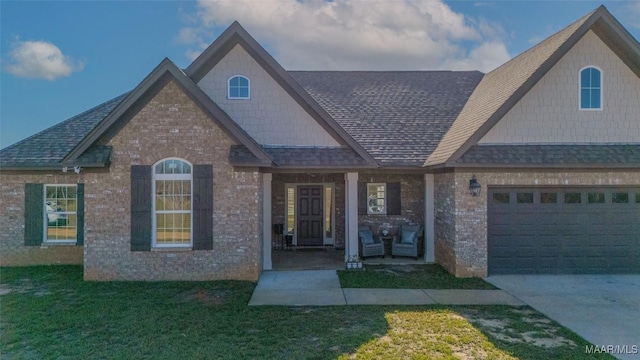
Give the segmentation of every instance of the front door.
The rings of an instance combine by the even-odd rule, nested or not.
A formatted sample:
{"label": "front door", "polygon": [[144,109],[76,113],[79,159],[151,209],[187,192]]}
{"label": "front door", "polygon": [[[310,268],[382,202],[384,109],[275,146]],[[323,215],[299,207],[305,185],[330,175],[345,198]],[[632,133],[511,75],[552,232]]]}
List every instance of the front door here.
{"label": "front door", "polygon": [[311,186],[300,185],[298,188],[298,209],[297,244],[301,246],[319,246],[323,245],[323,185]]}

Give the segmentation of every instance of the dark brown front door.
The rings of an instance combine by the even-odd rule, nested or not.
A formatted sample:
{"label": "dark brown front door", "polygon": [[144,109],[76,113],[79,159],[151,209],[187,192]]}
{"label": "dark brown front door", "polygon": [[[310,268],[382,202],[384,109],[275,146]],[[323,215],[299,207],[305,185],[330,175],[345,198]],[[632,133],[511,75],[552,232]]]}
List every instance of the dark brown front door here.
{"label": "dark brown front door", "polygon": [[298,223],[297,244],[303,246],[314,246],[323,245],[323,186],[298,186]]}

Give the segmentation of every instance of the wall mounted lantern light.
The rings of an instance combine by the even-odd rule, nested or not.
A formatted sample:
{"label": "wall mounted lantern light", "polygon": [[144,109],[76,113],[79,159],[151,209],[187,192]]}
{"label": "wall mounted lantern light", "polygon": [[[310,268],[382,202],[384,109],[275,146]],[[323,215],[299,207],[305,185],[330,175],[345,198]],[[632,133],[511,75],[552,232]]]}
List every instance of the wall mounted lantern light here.
{"label": "wall mounted lantern light", "polygon": [[475,175],[474,174],[470,180],[469,189],[470,194],[474,197],[478,197],[480,195],[481,191],[481,186],[478,182]]}

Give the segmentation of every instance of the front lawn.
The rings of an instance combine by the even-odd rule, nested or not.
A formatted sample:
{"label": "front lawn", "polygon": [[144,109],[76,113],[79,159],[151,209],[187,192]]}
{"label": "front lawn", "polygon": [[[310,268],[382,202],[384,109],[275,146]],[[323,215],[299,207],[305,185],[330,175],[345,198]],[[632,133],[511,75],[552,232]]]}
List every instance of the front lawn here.
{"label": "front lawn", "polygon": [[435,264],[428,264],[424,265],[365,265],[365,270],[339,270],[338,274],[342,288],[382,288],[437,289],[496,289],[495,287],[479,278],[456,278],[439,265]]}
{"label": "front lawn", "polygon": [[0,354],[3,359],[272,359],[392,359],[407,358],[440,359],[466,358],[471,359],[562,359],[599,358],[585,355],[585,341],[529,308],[491,307],[393,306],[279,307],[247,307],[254,285],[248,282],[82,282],[82,267],[58,266],[54,267],[0,268]]}

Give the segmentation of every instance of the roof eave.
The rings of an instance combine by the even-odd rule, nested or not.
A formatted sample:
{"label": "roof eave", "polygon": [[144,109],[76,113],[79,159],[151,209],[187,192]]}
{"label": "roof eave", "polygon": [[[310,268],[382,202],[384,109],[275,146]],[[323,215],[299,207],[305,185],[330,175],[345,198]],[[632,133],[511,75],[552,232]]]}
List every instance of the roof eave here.
{"label": "roof eave", "polygon": [[76,163],[69,163],[51,164],[41,165],[32,163],[20,164],[14,164],[4,165],[0,166],[0,171],[61,171],[65,167],[69,168],[68,172],[73,172],[73,166],[79,166],[84,169],[85,168],[104,168],[109,167],[110,163],[111,162],[99,163],[84,163],[80,164]]}
{"label": "roof eave", "polygon": [[485,163],[447,163],[439,167],[442,168],[498,168],[502,169],[507,168],[537,168],[560,169],[617,169],[615,168],[624,169],[636,169],[640,170],[640,163],[625,163],[619,164],[611,163],[601,164],[597,163],[585,164],[578,163],[562,164],[544,164],[540,163],[522,164],[507,164]]}

